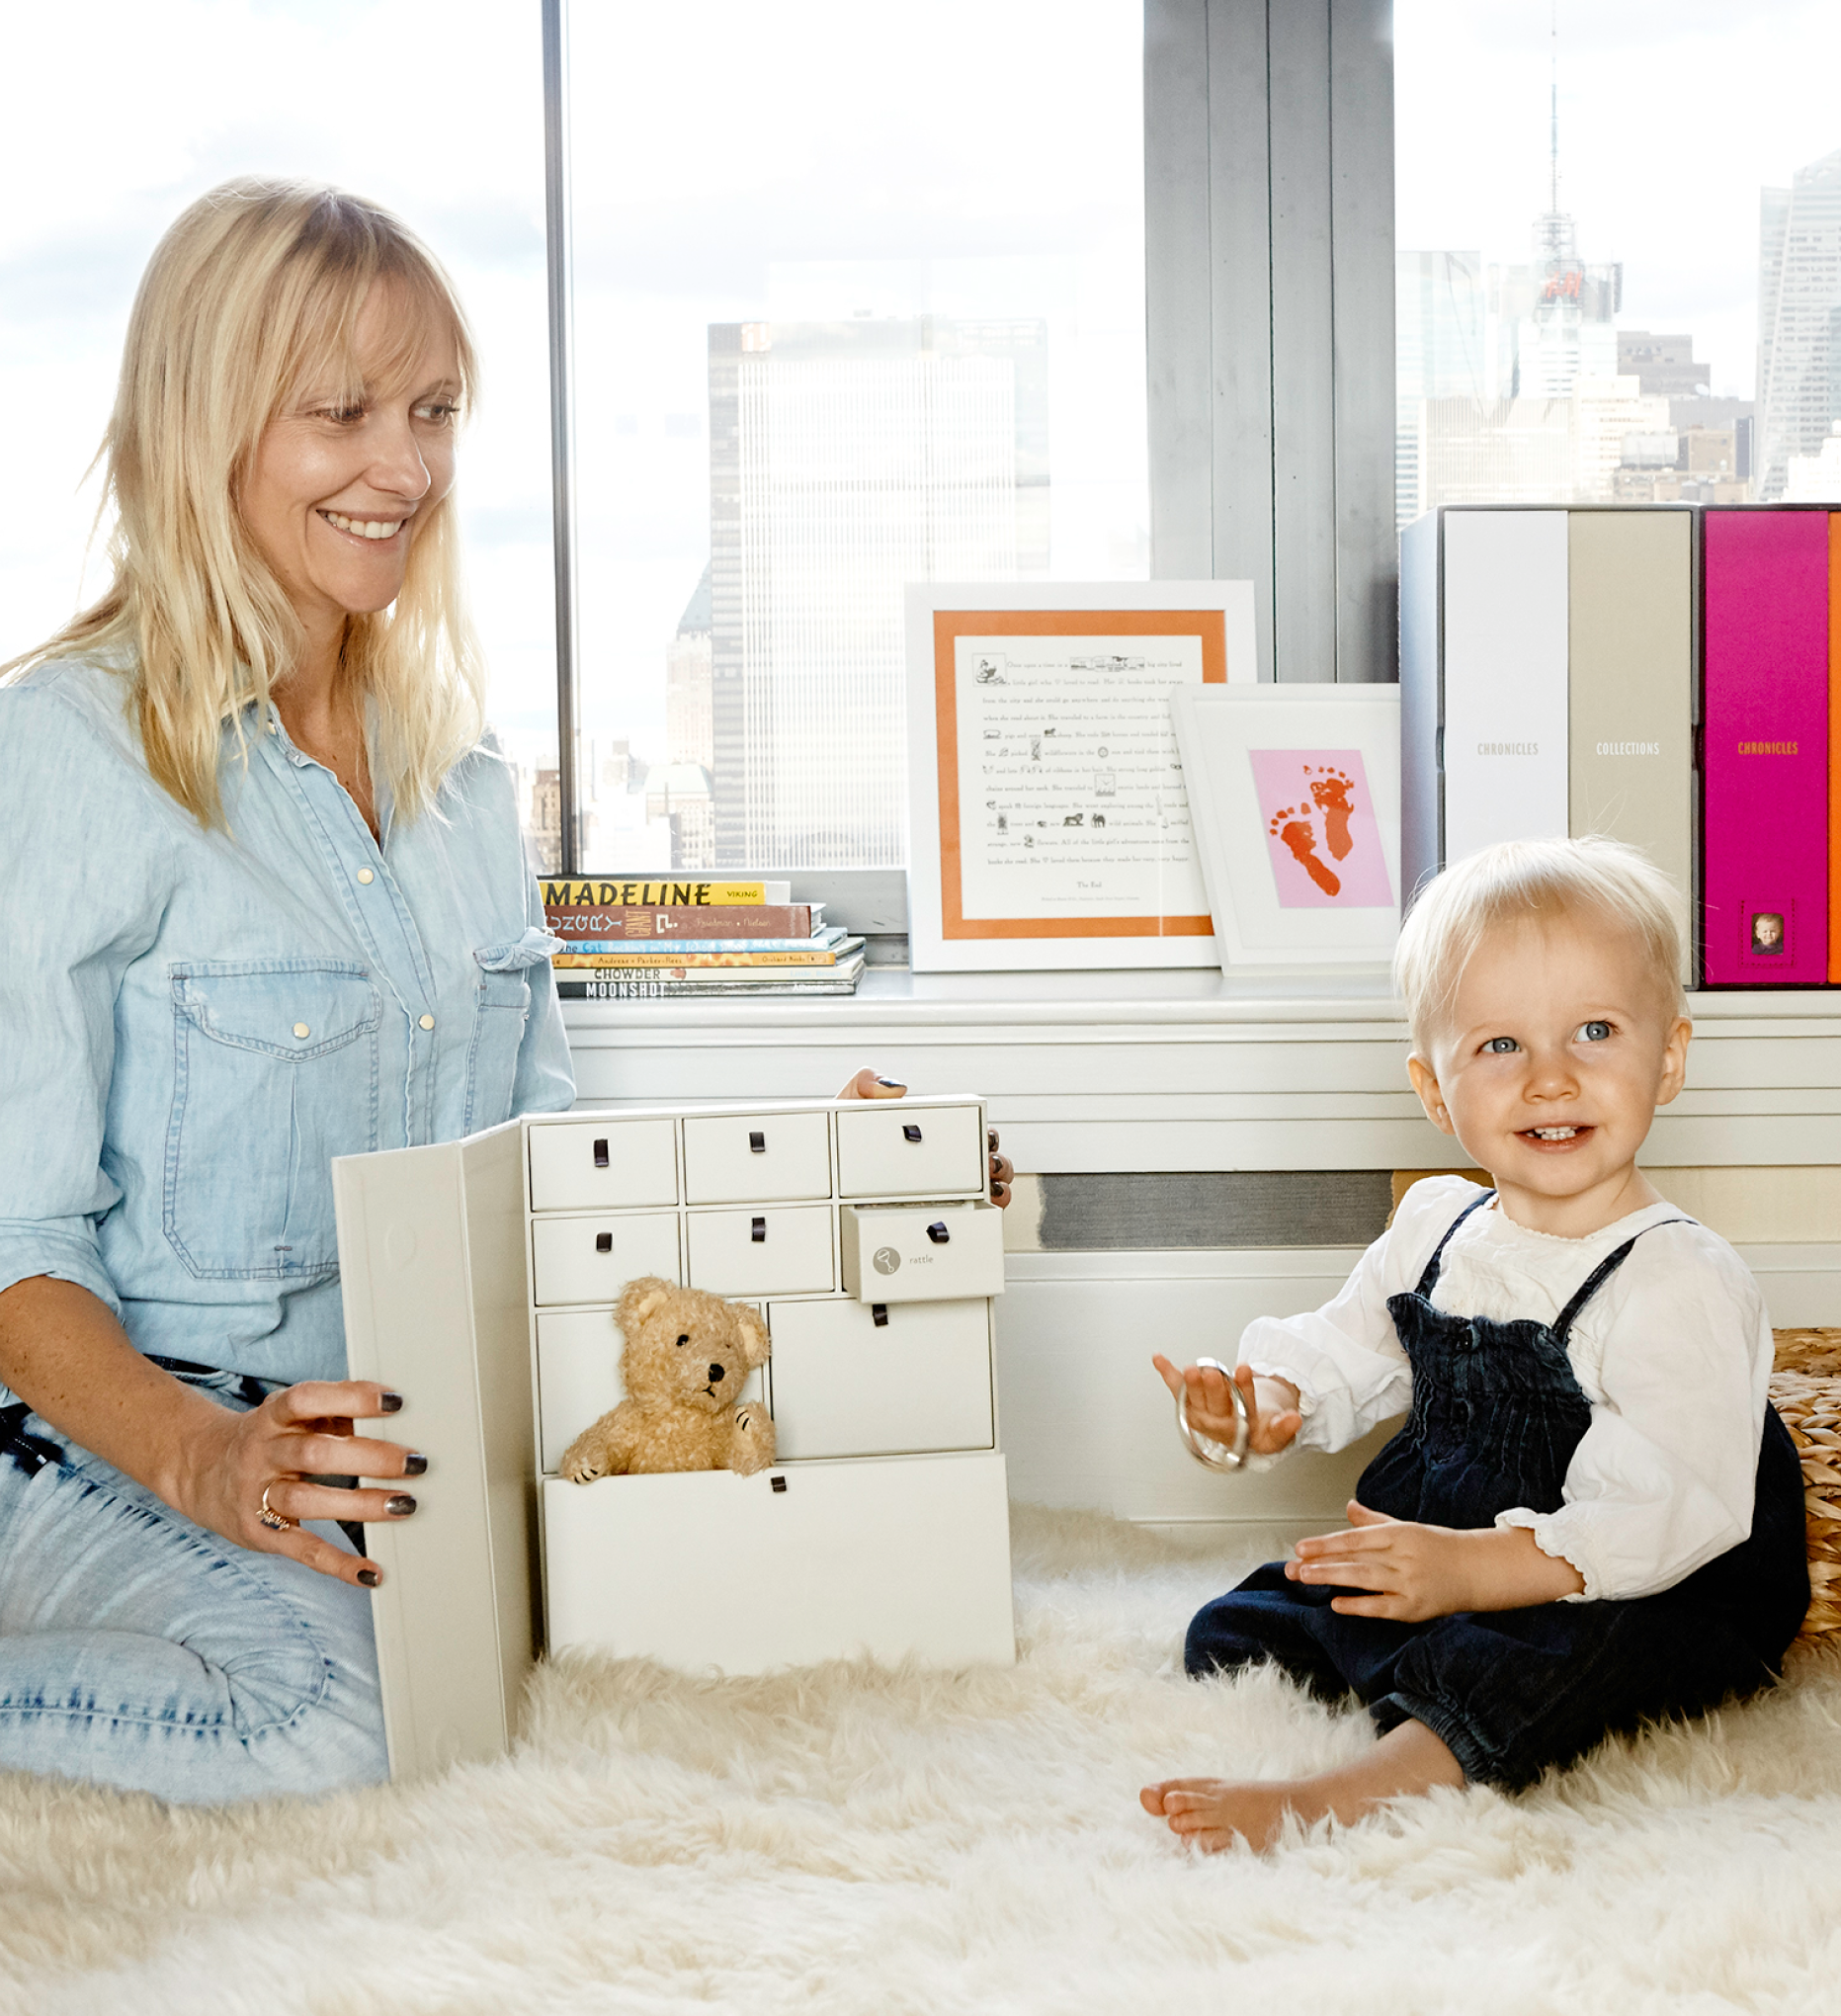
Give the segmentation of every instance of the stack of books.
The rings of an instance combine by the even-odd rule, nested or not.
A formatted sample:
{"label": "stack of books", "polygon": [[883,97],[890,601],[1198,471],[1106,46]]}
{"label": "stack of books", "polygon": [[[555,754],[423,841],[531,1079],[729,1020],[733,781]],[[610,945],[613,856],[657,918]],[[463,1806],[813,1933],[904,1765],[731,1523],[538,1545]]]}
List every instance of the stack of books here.
{"label": "stack of books", "polygon": [[1446,507],[1405,529],[1401,557],[1402,869],[1408,892],[1444,866],[1497,840],[1603,833],[1636,844],[1696,898],[1698,954],[1684,979],[1710,986],[1841,985],[1841,515],[1821,506],[1653,507]]}
{"label": "stack of books", "polygon": [[645,998],[845,995],[853,994],[864,966],[863,939],[824,923],[822,904],[792,904],[790,882],[677,880],[591,876],[544,881],[541,885],[548,926],[565,946],[553,959],[559,998],[594,1000]]}

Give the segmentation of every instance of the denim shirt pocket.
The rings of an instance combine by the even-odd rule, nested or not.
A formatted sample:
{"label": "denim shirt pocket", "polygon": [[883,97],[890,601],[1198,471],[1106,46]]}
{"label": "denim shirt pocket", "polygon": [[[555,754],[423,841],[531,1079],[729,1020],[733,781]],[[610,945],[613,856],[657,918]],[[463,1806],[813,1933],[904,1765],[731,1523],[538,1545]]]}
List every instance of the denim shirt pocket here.
{"label": "denim shirt pocket", "polygon": [[463,1131],[468,1134],[501,1124],[511,1118],[518,1060],[531,1006],[530,967],[545,963],[561,948],[561,940],[541,929],[531,926],[517,940],[474,950],[474,960],[480,970],[476,984],[476,1011],[468,1057]]}
{"label": "denim shirt pocket", "polygon": [[312,958],[184,963],[171,966],[175,1037],[175,1086],[164,1167],[163,1229],[187,1271],[199,1279],[312,1281],[337,1272],[337,1249],[330,1165],[333,1156],[372,1151],[377,1146],[381,997],[363,965]]}

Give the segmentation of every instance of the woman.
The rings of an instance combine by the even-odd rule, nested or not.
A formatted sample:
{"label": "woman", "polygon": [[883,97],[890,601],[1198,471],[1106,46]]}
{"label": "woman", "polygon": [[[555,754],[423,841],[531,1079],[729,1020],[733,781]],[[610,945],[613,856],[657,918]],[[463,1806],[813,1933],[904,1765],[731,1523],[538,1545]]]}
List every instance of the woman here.
{"label": "woman", "polygon": [[367,1591],[379,1577],[339,1524],[412,1516],[423,1456],[352,1429],[401,1403],[377,1386],[345,1380],[329,1158],[444,1138],[572,1102],[572,1081],[507,769],[480,745],[482,673],[460,594],[452,503],[456,426],[475,377],[474,352],[452,289],[431,255],[385,211],[322,188],[245,181],[213,191],[181,216],[155,252],[133,308],[105,458],[118,524],[113,587],[0,690],[0,755],[9,949],[0,982],[0,1762],[201,1802],[366,1782],[387,1773]]}

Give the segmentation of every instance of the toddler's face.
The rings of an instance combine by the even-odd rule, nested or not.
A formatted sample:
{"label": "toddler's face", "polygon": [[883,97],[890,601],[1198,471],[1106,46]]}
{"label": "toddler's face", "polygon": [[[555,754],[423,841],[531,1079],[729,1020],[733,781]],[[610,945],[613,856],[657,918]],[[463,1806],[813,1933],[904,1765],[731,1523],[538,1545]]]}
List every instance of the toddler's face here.
{"label": "toddler's face", "polygon": [[1542,1228],[1543,1207],[1561,1207],[1594,1191],[1610,1198],[1629,1179],[1657,1108],[1681,1090],[1691,1026],[1663,999],[1633,936],[1579,918],[1501,930],[1485,939],[1464,971],[1448,1025],[1414,1062],[1414,1082],[1433,1122],[1457,1136],[1476,1164],[1492,1174],[1513,1214]]}

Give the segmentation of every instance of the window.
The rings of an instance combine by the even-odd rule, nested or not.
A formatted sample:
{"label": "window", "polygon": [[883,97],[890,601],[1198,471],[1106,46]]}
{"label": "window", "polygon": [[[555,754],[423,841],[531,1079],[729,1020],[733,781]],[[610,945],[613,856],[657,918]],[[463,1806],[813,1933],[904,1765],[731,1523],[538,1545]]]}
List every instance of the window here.
{"label": "window", "polygon": [[459,492],[474,605],[491,670],[490,715],[533,799],[541,772],[554,773],[556,741],[541,49],[535,13],[482,0],[351,0],[337,8],[292,0],[228,7],[211,0],[87,0],[82,8],[37,9],[9,20],[8,65],[15,84],[0,140],[7,187],[27,195],[0,219],[0,378],[8,387],[7,481],[0,489],[0,660],[33,647],[105,585],[101,540],[78,578],[98,492],[82,482],[108,418],[132,293],[153,244],[182,208],[232,174],[292,174],[341,184],[391,206],[432,247],[454,275],[482,351],[483,403],[462,440]]}
{"label": "window", "polygon": [[1841,123],[1830,82],[1841,59],[1841,19],[1831,6],[1788,0],[1765,10],[1660,10],[1635,0],[1480,7],[1459,0],[1396,0],[1397,202],[1397,517],[1446,503],[1841,500]]}
{"label": "window", "polygon": [[568,19],[580,866],[604,870],[892,866],[905,859],[903,583],[918,580],[1142,578],[1148,571],[1144,340],[1142,0],[942,0],[923,12],[827,0],[765,9],[735,0],[686,0],[672,8],[577,7]]}

